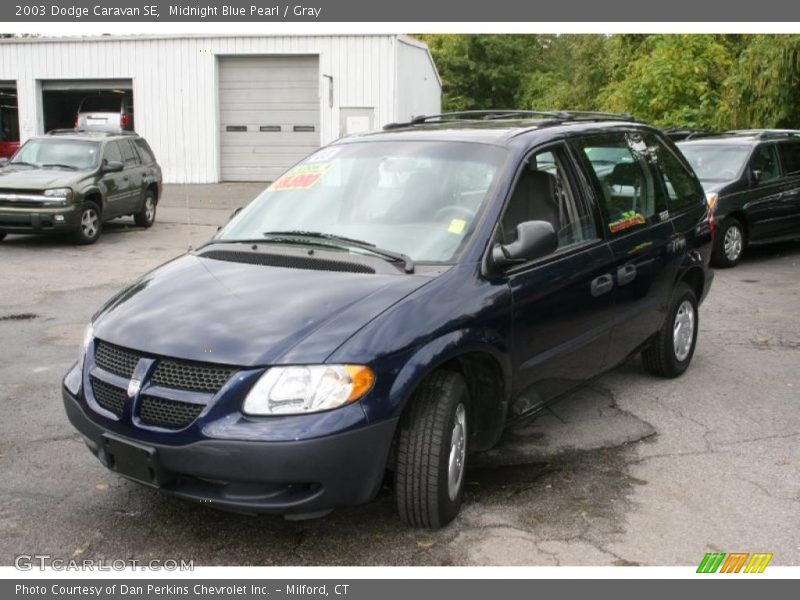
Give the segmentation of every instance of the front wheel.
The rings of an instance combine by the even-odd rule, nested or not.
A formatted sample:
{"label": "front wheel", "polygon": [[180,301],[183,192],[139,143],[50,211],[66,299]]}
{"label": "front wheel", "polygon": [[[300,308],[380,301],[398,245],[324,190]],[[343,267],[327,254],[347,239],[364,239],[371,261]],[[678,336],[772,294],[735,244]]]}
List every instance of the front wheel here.
{"label": "front wheel", "polygon": [[413,395],[401,421],[397,444],[397,464],[395,480],[395,492],[398,511],[402,520],[411,526],[434,529],[442,527],[454,519],[459,512],[463,497],[468,441],[469,393],[463,377],[457,373],[439,370],[428,377]]}
{"label": "front wheel", "polygon": [[715,267],[728,268],[736,266],[741,259],[746,243],[746,238],[743,226],[736,218],[730,217],[724,220],[719,232],[712,256],[712,261]]}
{"label": "front wheel", "polygon": [[672,300],[667,318],[661,328],[652,341],[650,346],[642,352],[642,359],[645,370],[652,374],[667,378],[674,378],[680,376],[688,367],[694,354],[698,332],[698,313],[697,300],[694,292],[688,284],[682,282],[678,287]]}
{"label": "front wheel", "polygon": [[87,202],[82,205],[79,220],[79,226],[76,232],[76,241],[80,244],[86,245],[95,243],[101,234],[102,228],[102,222],[100,210],[98,206],[92,202]]}
{"label": "front wheel", "polygon": [[155,194],[151,191],[147,191],[144,200],[141,210],[134,214],[134,219],[137,226],[148,228],[155,222],[156,214],[156,203]]}

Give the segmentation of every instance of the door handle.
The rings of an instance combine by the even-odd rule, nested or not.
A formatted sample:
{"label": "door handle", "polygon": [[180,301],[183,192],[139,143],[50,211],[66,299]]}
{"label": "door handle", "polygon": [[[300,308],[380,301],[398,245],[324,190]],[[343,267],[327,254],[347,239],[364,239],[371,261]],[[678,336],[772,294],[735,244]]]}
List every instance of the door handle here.
{"label": "door handle", "polygon": [[604,274],[592,280],[590,288],[592,296],[597,297],[609,292],[613,288],[614,282],[611,274]]}
{"label": "door handle", "polygon": [[628,264],[618,268],[617,273],[617,281],[620,286],[626,285],[635,279],[637,272],[637,267],[633,264]]}

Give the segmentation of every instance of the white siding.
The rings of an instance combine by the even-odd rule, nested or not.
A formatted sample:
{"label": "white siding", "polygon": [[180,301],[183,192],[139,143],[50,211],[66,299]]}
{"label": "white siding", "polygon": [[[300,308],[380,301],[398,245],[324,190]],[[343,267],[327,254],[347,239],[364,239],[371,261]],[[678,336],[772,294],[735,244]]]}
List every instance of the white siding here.
{"label": "white siding", "polygon": [[441,84],[438,73],[429,52],[424,44],[417,41],[400,37],[397,43],[397,79],[396,116],[397,120],[402,122],[407,121],[416,116],[427,114],[439,114],[441,110]]}
{"label": "white siding", "polygon": [[[339,106],[373,106],[377,126],[403,118],[397,111],[400,106],[407,110],[408,100],[401,102],[395,98],[397,81],[406,81],[406,76],[397,76],[398,46],[404,46],[395,35],[342,36],[212,36],[69,38],[0,41],[0,80],[15,80],[18,86],[20,131],[23,139],[42,132],[41,81],[55,79],[131,79],[133,84],[136,130],[149,141],[164,171],[165,182],[175,183],[206,183],[219,181],[220,169],[218,97],[218,56],[245,55],[319,55],[321,143],[328,143],[339,136]],[[420,102],[430,104],[418,110],[429,113],[438,111],[439,97],[428,90]],[[329,80],[322,75],[333,76],[333,107],[329,106]]]}

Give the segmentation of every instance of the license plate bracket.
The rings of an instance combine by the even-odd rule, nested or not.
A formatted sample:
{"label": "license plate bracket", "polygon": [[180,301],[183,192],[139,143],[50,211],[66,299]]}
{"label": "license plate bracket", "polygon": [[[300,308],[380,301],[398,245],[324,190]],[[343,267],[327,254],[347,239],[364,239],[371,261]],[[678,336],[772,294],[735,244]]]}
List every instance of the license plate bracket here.
{"label": "license plate bracket", "polygon": [[154,487],[161,487],[164,482],[163,472],[159,465],[156,448],[121,439],[104,433],[102,439],[108,466],[112,470],[135,481]]}

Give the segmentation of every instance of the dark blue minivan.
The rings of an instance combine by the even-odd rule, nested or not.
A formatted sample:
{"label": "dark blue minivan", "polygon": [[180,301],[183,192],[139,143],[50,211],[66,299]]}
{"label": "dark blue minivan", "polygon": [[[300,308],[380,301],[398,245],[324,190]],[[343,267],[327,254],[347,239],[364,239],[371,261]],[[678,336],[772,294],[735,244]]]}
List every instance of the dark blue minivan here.
{"label": "dark blue minivan", "polygon": [[555,399],[640,351],[647,371],[666,378],[681,375],[691,362],[698,331],[698,308],[713,281],[708,265],[713,231],[703,189],[681,154],[661,132],[621,114],[497,111],[441,114],[389,126],[382,132],[351,137],[322,148],[288,171],[222,228],[210,242],[148,273],[100,308],[87,329],[80,359],[63,380],[63,397],[68,417],[104,465],[125,477],[187,499],[224,509],[280,514],[297,519],[323,515],[334,507],[369,502],[386,479],[394,487],[400,517],[416,527],[440,527],[454,518],[461,506],[468,455],[494,446],[508,422],[533,414]]}

